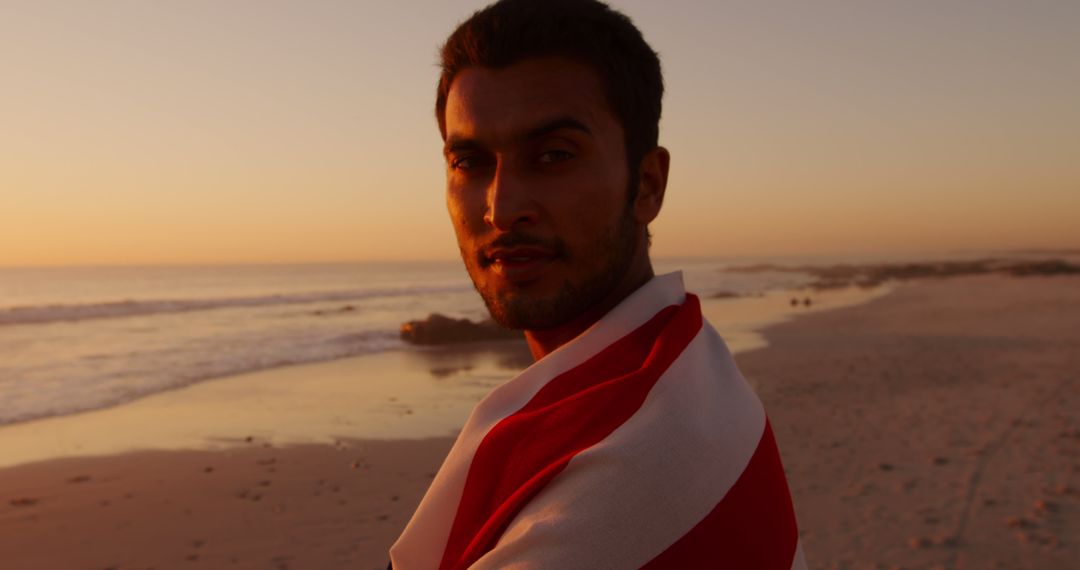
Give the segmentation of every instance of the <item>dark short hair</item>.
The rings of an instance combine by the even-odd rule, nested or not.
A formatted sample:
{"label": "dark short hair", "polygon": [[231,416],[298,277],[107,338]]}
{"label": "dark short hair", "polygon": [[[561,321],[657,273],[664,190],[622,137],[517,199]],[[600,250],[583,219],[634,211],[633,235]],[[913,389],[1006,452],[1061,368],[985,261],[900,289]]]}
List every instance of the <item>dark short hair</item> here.
{"label": "dark short hair", "polygon": [[445,111],[448,94],[452,83],[458,73],[470,67],[502,68],[532,57],[564,56],[590,66],[599,76],[611,109],[623,128],[628,165],[632,179],[636,179],[638,165],[646,153],[657,146],[663,82],[659,58],[627,16],[596,0],[501,0],[478,11],[455,29],[441,49],[441,75],[437,89],[436,114],[441,134],[446,137]]}

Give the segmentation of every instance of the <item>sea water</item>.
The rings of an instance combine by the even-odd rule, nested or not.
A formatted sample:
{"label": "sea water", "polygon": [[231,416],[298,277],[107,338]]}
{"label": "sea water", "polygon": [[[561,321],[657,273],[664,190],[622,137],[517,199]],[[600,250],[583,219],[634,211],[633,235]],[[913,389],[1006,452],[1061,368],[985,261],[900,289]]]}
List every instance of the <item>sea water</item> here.
{"label": "sea water", "polygon": [[[482,319],[488,315],[459,261],[306,265],[29,268],[0,268],[0,425],[108,407],[183,386],[247,372],[379,352],[417,350],[399,339],[399,324],[438,312],[456,318]],[[778,260],[718,259],[660,260],[654,264],[658,273],[682,269],[688,289],[707,299],[721,293],[740,295],[748,299],[805,285],[811,278],[806,274],[776,271],[745,273],[723,271],[727,266]],[[730,310],[736,319],[723,325],[736,334],[758,315]],[[769,303],[786,306],[785,298]]]}

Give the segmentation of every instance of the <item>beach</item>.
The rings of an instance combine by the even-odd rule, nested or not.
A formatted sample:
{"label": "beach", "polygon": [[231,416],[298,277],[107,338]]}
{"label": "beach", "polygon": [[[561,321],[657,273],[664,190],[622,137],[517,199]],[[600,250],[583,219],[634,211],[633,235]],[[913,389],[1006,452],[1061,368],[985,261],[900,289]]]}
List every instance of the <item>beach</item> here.
{"label": "beach", "polygon": [[[909,281],[864,304],[806,314],[763,330],[768,346],[738,354],[735,358],[766,404],[788,475],[807,559],[811,568],[1068,568],[1080,554],[1080,403],[1076,388],[1080,365],[1080,278],[984,276]],[[262,435],[224,434],[220,448],[141,451],[32,461],[0,469],[0,562],[7,568],[385,568],[387,548],[404,526],[452,443],[452,430],[433,427],[408,439],[335,438],[328,443],[301,443]],[[406,375],[415,380],[438,371],[446,394],[468,390],[473,399],[522,363],[519,349],[494,347],[462,358],[452,351],[435,353]],[[441,408],[441,398],[406,410],[390,402],[394,384],[377,393],[388,422],[400,422]],[[152,401],[144,416],[131,416],[127,406],[98,412],[118,431],[133,429],[137,417],[156,418],[167,405]],[[341,376],[373,374],[370,356],[313,366],[337,366]],[[405,366],[399,356],[382,355],[382,373],[391,374]],[[313,386],[324,391],[348,384],[315,378]],[[326,369],[297,367],[275,371],[283,374]],[[707,311],[723,311],[722,302],[713,302]]]}
{"label": "beach", "polygon": [[813,568],[1073,568],[1080,557],[1080,398],[1080,278],[985,276],[923,281],[899,287],[892,294],[863,306],[823,313],[773,327],[766,333],[771,347],[736,358],[746,376],[759,379],[758,390],[770,414],[789,479],[807,558]]}

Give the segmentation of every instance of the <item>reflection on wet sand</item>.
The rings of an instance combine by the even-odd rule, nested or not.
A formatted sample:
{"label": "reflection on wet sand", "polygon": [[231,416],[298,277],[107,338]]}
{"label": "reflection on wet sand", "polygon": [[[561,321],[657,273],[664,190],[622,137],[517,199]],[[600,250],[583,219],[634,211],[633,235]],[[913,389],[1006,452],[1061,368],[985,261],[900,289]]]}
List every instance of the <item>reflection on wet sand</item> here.
{"label": "reflection on wet sand", "polygon": [[426,363],[430,374],[438,380],[492,366],[499,369],[516,373],[530,366],[534,361],[527,345],[523,339],[515,340],[469,343],[449,346],[433,347],[416,350],[415,354]]}

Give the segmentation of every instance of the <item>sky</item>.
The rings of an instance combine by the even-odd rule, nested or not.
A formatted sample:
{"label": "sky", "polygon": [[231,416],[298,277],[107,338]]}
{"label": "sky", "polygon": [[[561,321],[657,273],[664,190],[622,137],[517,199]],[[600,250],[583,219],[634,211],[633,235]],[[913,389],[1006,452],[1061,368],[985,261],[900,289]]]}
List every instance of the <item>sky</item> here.
{"label": "sky", "polygon": [[[433,113],[438,47],[455,25],[487,2],[459,0],[318,2],[249,0],[119,1],[0,0],[0,266],[114,264],[264,263],[452,259],[458,255],[445,204],[442,147]],[[1066,0],[744,1],[616,0],[610,3],[631,17],[661,57],[667,88],[659,141],[672,153],[672,169],[663,211],[651,227],[655,256],[857,254],[1080,247],[1080,3]]]}

